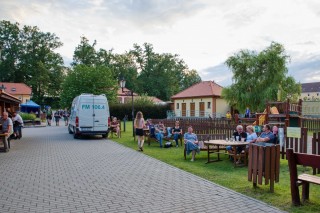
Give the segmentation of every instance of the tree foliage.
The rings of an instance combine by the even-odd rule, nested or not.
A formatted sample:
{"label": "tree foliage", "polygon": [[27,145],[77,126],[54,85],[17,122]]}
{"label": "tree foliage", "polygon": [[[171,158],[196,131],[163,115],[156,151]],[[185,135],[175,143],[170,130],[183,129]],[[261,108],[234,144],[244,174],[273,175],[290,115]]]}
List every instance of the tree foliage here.
{"label": "tree foliage", "polygon": [[201,81],[201,78],[195,70],[189,71],[188,67],[183,60],[178,58],[178,55],[174,55],[169,53],[165,53],[161,54],[154,52],[152,44],[145,43],[142,47],[134,43],[134,49],[129,52],[133,55],[134,62],[136,66],[139,73],[137,80],[138,86],[138,93],[146,93],[151,96],[155,96],[163,100],[170,100],[170,97],[175,94],[197,82]]}
{"label": "tree foliage", "polygon": [[295,81],[291,76],[287,76],[288,71],[286,66],[289,61],[289,56],[286,55],[284,47],[280,44],[272,42],[271,45],[261,52],[257,52],[246,50],[242,50],[227,59],[226,64],[231,70],[233,73],[233,80],[234,82],[231,86],[224,88],[222,94],[229,104],[242,111],[248,106],[254,111],[264,111],[266,101],[276,101],[277,99],[278,90],[280,90],[282,95],[281,100],[286,99],[289,95],[292,99],[299,96],[301,92],[301,86],[295,82]]}
{"label": "tree foliage", "polygon": [[80,65],[76,65],[73,69],[69,70],[68,74],[64,81],[62,85],[61,102],[61,107],[70,107],[73,99],[77,96],[83,93],[89,93],[97,95],[101,94],[105,94],[112,103],[116,98],[116,93],[118,88],[116,80],[113,77],[112,71],[108,67],[104,66],[94,66]]}
{"label": "tree foliage", "polygon": [[28,85],[32,88],[33,100],[43,105],[44,96],[57,96],[61,90],[60,89],[60,83],[64,76],[63,69],[64,71],[63,60],[60,54],[53,52],[63,45],[55,34],[42,32],[36,26],[26,26],[20,27],[19,23],[12,23],[8,21],[0,21],[0,43],[2,47],[0,70],[0,81],[11,82],[24,83]]}

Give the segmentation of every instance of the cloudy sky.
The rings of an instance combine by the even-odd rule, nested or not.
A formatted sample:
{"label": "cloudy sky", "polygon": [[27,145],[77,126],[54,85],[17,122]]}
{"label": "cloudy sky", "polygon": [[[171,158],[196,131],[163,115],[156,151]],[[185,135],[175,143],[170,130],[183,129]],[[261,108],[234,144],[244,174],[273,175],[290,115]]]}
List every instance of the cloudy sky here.
{"label": "cloudy sky", "polygon": [[0,19],[18,22],[22,25],[38,26],[41,31],[55,33],[65,45],[57,51],[64,57],[65,62],[68,66],[72,59],[73,51],[80,41],[80,36],[84,35],[92,42],[97,39],[99,48],[112,49],[117,53],[122,53],[132,48],[134,43],[141,45],[146,42],[153,44],[155,51],[159,53],[169,53],[178,54],[190,68],[198,71],[203,80],[213,80],[224,86],[231,85],[232,74],[224,64],[227,58],[242,49],[247,49],[259,51],[267,47],[273,41],[283,44],[287,52],[291,57],[291,62],[288,66],[290,75],[302,83],[320,81],[320,0],[195,0],[0,0]]}

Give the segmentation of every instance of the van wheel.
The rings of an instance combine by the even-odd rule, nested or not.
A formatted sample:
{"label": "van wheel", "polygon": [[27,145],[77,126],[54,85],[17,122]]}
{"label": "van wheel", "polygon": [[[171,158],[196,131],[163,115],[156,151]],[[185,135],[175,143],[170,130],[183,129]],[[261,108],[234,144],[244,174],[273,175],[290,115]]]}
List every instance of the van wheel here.
{"label": "van wheel", "polygon": [[80,135],[76,134],[76,130],[74,129],[73,129],[73,135],[74,139],[78,139],[80,137],[78,136]]}
{"label": "van wheel", "polygon": [[108,135],[106,134],[102,134],[102,138],[107,138]]}
{"label": "van wheel", "polygon": [[70,135],[71,134],[73,133],[70,128],[70,124],[68,127],[68,131]]}

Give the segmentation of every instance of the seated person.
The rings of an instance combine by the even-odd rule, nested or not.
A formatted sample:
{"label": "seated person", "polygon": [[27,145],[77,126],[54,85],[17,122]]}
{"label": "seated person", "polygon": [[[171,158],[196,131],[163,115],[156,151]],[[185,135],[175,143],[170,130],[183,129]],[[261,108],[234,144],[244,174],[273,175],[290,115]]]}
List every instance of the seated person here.
{"label": "seated person", "polygon": [[148,126],[147,126],[149,130],[149,137],[152,138],[156,138],[155,131],[155,125],[153,124],[151,119],[148,119]]}
{"label": "seated person", "polygon": [[155,126],[155,132],[156,138],[159,142],[160,144],[160,148],[164,147],[162,145],[162,141],[164,137],[165,132],[166,134],[166,129],[162,121],[159,121],[159,124]]}
{"label": "seated person", "polygon": [[14,112],[13,115],[12,119],[13,125],[14,135],[13,133],[12,138],[16,139],[19,138],[20,140],[21,136],[21,128],[23,125],[23,120],[21,116],[16,112]]}
{"label": "seated person", "polygon": [[[255,143],[257,138],[257,134],[255,133],[252,125],[250,125],[246,127],[247,133],[247,137],[246,142],[253,143]],[[246,148],[247,150],[249,147],[249,145],[247,145]]]}
{"label": "seated person", "polygon": [[113,117],[112,121],[110,125],[111,127],[113,132],[115,132],[115,135],[119,137],[120,137],[120,125],[116,117]]}
{"label": "seated person", "polygon": [[270,125],[267,124],[263,126],[263,131],[259,137],[257,138],[256,142],[260,142],[273,143],[274,138],[274,134],[271,132],[271,128]]}
{"label": "seated person", "polygon": [[[233,134],[234,140],[237,141],[246,141],[247,137],[247,133],[243,131],[243,127],[242,125],[238,125],[236,128],[236,130]],[[232,152],[232,146],[227,146],[226,149],[231,155]],[[243,148],[242,146],[238,146],[240,147],[236,147],[237,151],[237,153],[241,153],[241,152]]]}
{"label": "seated person", "polygon": [[190,125],[190,127],[188,127],[188,132],[184,134],[184,143],[186,146],[186,154],[188,154],[189,155],[191,151],[192,153],[192,157],[191,161],[194,161],[196,153],[197,151],[198,155],[200,153],[199,142],[197,138],[197,135],[193,133],[193,129]]}
{"label": "seated person", "polygon": [[274,137],[273,142],[272,143],[276,144],[280,143],[278,141],[278,128],[275,124],[275,126],[273,126],[272,130]]}
{"label": "seated person", "polygon": [[182,133],[182,128],[180,126],[179,121],[175,121],[175,126],[176,127],[172,128],[172,133],[174,136],[174,140],[176,143],[176,147],[180,146],[178,144],[178,139],[181,137]]}
{"label": "seated person", "polygon": [[5,137],[3,139],[4,146],[4,150],[5,152],[9,151],[8,140],[10,140],[9,138],[13,133],[13,125],[12,121],[8,116],[8,112],[3,112],[3,115],[1,119],[0,118],[0,123],[2,126],[2,131],[1,129],[0,133],[5,134]]}

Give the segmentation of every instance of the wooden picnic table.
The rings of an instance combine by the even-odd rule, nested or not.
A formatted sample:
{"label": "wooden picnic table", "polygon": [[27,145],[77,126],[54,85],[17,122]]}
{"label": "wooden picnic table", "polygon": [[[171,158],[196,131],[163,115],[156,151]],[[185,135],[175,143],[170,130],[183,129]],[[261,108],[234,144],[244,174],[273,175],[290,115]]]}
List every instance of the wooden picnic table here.
{"label": "wooden picnic table", "polygon": [[[245,146],[249,144],[249,142],[245,142],[237,141],[233,142],[224,140],[208,140],[210,141],[204,143],[207,147],[208,159],[207,163],[221,161],[220,156],[220,154],[228,154],[229,156],[233,156],[234,162],[234,167],[236,167],[237,157],[238,154],[236,148],[238,146]],[[220,152],[220,146],[232,146],[233,153],[232,154],[224,152]],[[217,154],[217,159],[213,160],[210,160],[210,154]],[[210,146],[215,146],[218,148],[216,149],[210,149]]]}

